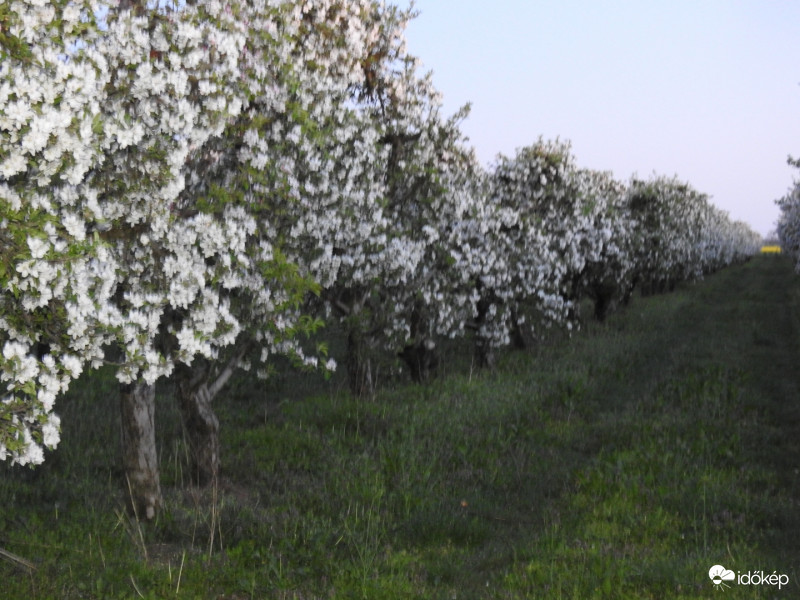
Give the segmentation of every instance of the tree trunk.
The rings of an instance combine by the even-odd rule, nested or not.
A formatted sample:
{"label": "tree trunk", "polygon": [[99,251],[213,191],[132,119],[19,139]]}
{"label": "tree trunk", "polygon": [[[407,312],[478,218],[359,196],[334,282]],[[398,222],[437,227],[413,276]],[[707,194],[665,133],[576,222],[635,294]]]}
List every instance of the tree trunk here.
{"label": "tree trunk", "polygon": [[434,343],[430,340],[423,340],[405,346],[398,355],[403,359],[407,366],[412,379],[416,383],[422,383],[430,380],[433,376],[438,366],[439,362]]}
{"label": "tree trunk", "polygon": [[624,290],[621,301],[623,306],[629,306],[632,299],[635,288],[639,284],[640,280],[640,276],[638,274],[632,276],[630,280],[625,284]]}
{"label": "tree trunk", "polygon": [[356,325],[352,325],[348,335],[347,358],[347,366],[350,391],[354,396],[361,397],[374,393],[376,384],[372,363],[368,355],[368,350],[364,333]]}
{"label": "tree trunk", "polygon": [[595,317],[599,322],[603,322],[611,311],[613,307],[620,288],[613,279],[608,278],[602,281],[597,282],[591,287],[592,295],[595,305],[594,311]]}
{"label": "tree trunk", "polygon": [[236,351],[230,356],[224,367],[214,367],[205,359],[196,357],[190,366],[182,364],[176,365],[176,374],[178,402],[189,445],[191,457],[191,480],[198,485],[214,484],[218,481],[221,461],[220,456],[219,421],[212,407],[212,401],[224,387],[232,376],[242,360],[256,345],[252,339],[247,338],[238,343]]}
{"label": "tree trunk", "polygon": [[516,350],[525,350],[528,345],[526,341],[523,329],[519,322],[519,320],[516,311],[512,311],[510,336],[512,347]]}
{"label": "tree trunk", "polygon": [[494,364],[494,350],[489,340],[481,334],[481,330],[486,323],[492,301],[496,298],[494,292],[490,289],[485,289],[479,282],[477,288],[480,298],[477,304],[477,313],[474,324],[476,332],[474,339],[474,361],[478,368],[493,368]]}
{"label": "tree trunk", "polygon": [[180,410],[190,449],[191,459],[191,477],[194,484],[206,485],[216,482],[219,475],[220,457],[219,422],[213,410],[211,403],[213,395],[206,378],[207,368],[196,374],[191,367],[180,365],[176,368],[177,390]]}
{"label": "tree trunk", "polygon": [[477,367],[481,369],[489,368],[493,368],[495,360],[494,351],[489,341],[477,334],[474,341],[474,360]]}
{"label": "tree trunk", "polygon": [[152,520],[163,505],[163,499],[161,491],[155,436],[154,418],[155,386],[140,382],[120,385],[122,453],[130,511],[139,519]]}

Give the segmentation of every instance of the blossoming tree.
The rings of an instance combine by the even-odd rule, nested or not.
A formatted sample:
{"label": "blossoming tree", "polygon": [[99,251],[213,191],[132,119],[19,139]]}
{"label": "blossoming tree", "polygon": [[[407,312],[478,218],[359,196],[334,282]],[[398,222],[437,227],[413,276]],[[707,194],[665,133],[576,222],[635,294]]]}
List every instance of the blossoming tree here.
{"label": "blossoming tree", "polygon": [[[275,352],[290,355],[299,366],[333,368],[333,361],[324,359],[324,347],[307,354],[298,342],[298,333],[311,333],[321,324],[310,299],[344,276],[364,269],[366,250],[381,216],[381,180],[373,171],[384,153],[370,119],[358,106],[358,96],[367,84],[365,70],[370,44],[384,25],[378,3],[366,2],[284,3],[268,14],[248,12],[244,21],[250,29],[239,82],[246,94],[242,112],[197,158],[191,168],[193,187],[179,200],[183,210],[223,211],[232,206],[242,207],[255,221],[253,236],[259,248],[269,253],[260,270],[248,275],[245,296],[238,292],[232,309],[242,327],[235,349],[224,356],[210,356],[178,367],[178,391],[188,427],[195,458],[195,470],[202,480],[214,479],[218,468],[218,425],[210,403],[235,368],[256,365],[259,375],[267,376],[269,359]],[[223,367],[215,371],[211,365],[226,357]]]}
{"label": "blossoming tree", "polygon": [[627,197],[628,209],[636,222],[634,246],[636,270],[635,278],[644,294],[662,292],[673,287],[680,281],[699,279],[713,267],[725,266],[755,253],[760,236],[745,227],[733,225],[727,214],[712,209],[707,196],[693,189],[690,185],[675,178],[654,177],[647,181],[635,179],[629,185]]}
{"label": "blossoming tree", "polygon": [[362,64],[364,80],[351,100],[368,120],[363,125],[373,132],[377,147],[368,172],[379,187],[369,192],[373,199],[352,240],[344,239],[333,245],[334,253],[341,257],[338,278],[323,283],[323,299],[327,313],[338,318],[349,335],[347,365],[351,389],[358,394],[374,387],[374,367],[369,356],[377,349],[402,355],[415,379],[426,379],[433,363],[432,352],[437,335],[451,335],[464,326],[464,308],[469,302],[469,289],[465,293],[461,276],[446,269],[454,262],[452,229],[473,203],[468,191],[472,173],[477,167],[472,150],[465,143],[459,126],[466,113],[466,108],[447,120],[441,114],[441,100],[429,74],[420,74],[418,60],[406,52],[403,31],[413,12],[386,7],[372,13],[381,16],[381,25],[368,40]]}
{"label": "blossoming tree", "polygon": [[[800,273],[800,180],[796,180],[793,185],[784,196],[776,201],[780,209],[780,215],[777,226],[777,232],[782,251],[790,256],[795,264],[795,270]],[[800,168],[800,160],[789,158],[788,163],[792,166]]]}
{"label": "blossoming tree", "polygon": [[17,0],[0,5],[0,342],[0,459],[36,465],[59,440],[54,400],[85,368],[113,362],[121,387],[124,464],[135,512],[146,519],[156,515],[161,502],[153,419],[154,385],[158,378],[174,375],[199,481],[216,479],[219,463],[218,425],[211,403],[237,368],[253,365],[264,376],[275,353],[290,356],[299,366],[333,368],[323,345],[308,349],[301,338],[319,329],[322,317],[337,316],[348,331],[350,385],[357,393],[374,384],[367,354],[375,349],[403,356],[415,380],[429,376],[438,338],[475,330],[482,362],[488,362],[492,349],[536,335],[544,325],[570,322],[570,309],[584,292],[605,303],[605,287],[626,288],[635,272],[649,286],[701,274],[747,252],[752,238],[690,188],[673,181],[632,182],[626,194],[609,176],[578,169],[566,143],[541,141],[510,158],[501,157],[492,174],[483,173],[459,128],[467,108],[450,118],[442,117],[439,93],[404,46],[403,29],[413,13],[373,0],[189,2],[156,7],[137,0],[114,2]]}

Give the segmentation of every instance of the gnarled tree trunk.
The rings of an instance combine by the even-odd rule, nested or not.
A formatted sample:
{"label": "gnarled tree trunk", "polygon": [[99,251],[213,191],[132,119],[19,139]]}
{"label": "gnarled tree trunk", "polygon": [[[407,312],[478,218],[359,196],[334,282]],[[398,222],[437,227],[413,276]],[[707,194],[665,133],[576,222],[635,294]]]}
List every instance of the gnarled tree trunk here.
{"label": "gnarled tree trunk", "polygon": [[189,445],[191,458],[191,480],[198,485],[206,485],[214,482],[218,479],[220,460],[219,421],[213,410],[211,403],[213,395],[206,378],[208,370],[204,369],[195,372],[191,367],[179,365],[176,370],[178,402]]}
{"label": "gnarled tree trunk", "polygon": [[347,365],[349,386],[352,394],[357,397],[367,396],[375,392],[376,385],[374,369],[366,339],[366,334],[360,330],[358,323],[350,326],[347,342]]}
{"label": "gnarled tree trunk", "polygon": [[137,382],[130,384],[120,384],[122,456],[128,491],[129,509],[138,519],[149,520],[153,519],[163,505],[163,499],[161,491],[155,435],[154,417],[155,401],[155,386],[142,382]]}
{"label": "gnarled tree trunk", "polygon": [[193,482],[199,485],[215,484],[218,480],[220,469],[220,456],[219,421],[212,407],[212,401],[225,386],[244,356],[254,348],[254,340],[246,339],[239,343],[236,350],[223,367],[213,365],[201,357],[196,357],[191,365],[178,364],[175,371],[178,401],[184,427],[189,444],[191,459],[191,477]]}

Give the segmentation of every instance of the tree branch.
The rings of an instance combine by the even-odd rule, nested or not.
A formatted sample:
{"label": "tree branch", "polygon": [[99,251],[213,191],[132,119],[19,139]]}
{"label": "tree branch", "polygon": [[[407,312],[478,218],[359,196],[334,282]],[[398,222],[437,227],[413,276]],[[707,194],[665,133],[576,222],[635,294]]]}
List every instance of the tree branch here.
{"label": "tree branch", "polygon": [[241,360],[248,352],[252,350],[256,343],[249,339],[241,344],[240,348],[228,362],[220,374],[208,388],[210,398],[213,399],[229,380]]}

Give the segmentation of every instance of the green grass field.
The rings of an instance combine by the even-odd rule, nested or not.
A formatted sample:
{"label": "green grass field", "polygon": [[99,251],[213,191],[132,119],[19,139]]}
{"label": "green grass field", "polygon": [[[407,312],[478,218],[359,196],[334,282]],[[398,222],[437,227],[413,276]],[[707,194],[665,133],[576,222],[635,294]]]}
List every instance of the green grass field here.
{"label": "green grass field", "polygon": [[[160,392],[157,417],[166,508],[155,523],[141,526],[125,517],[119,451],[116,385],[110,372],[85,375],[57,406],[63,421],[63,444],[38,469],[0,467],[0,547],[34,564],[34,569],[0,558],[0,595],[4,598],[572,598],[800,598],[800,301],[800,282],[786,257],[764,256],[663,296],[640,298],[603,324],[589,324],[571,339],[555,337],[530,352],[505,354],[494,373],[477,373],[455,367],[428,386],[395,385],[366,400],[351,399],[338,382],[288,374],[266,383],[239,379],[217,404],[222,425],[223,479],[218,490],[199,490],[188,487],[186,447],[168,386]],[[735,572],[786,575],[788,585],[744,585],[732,580],[722,596],[707,574],[718,563]]]}

